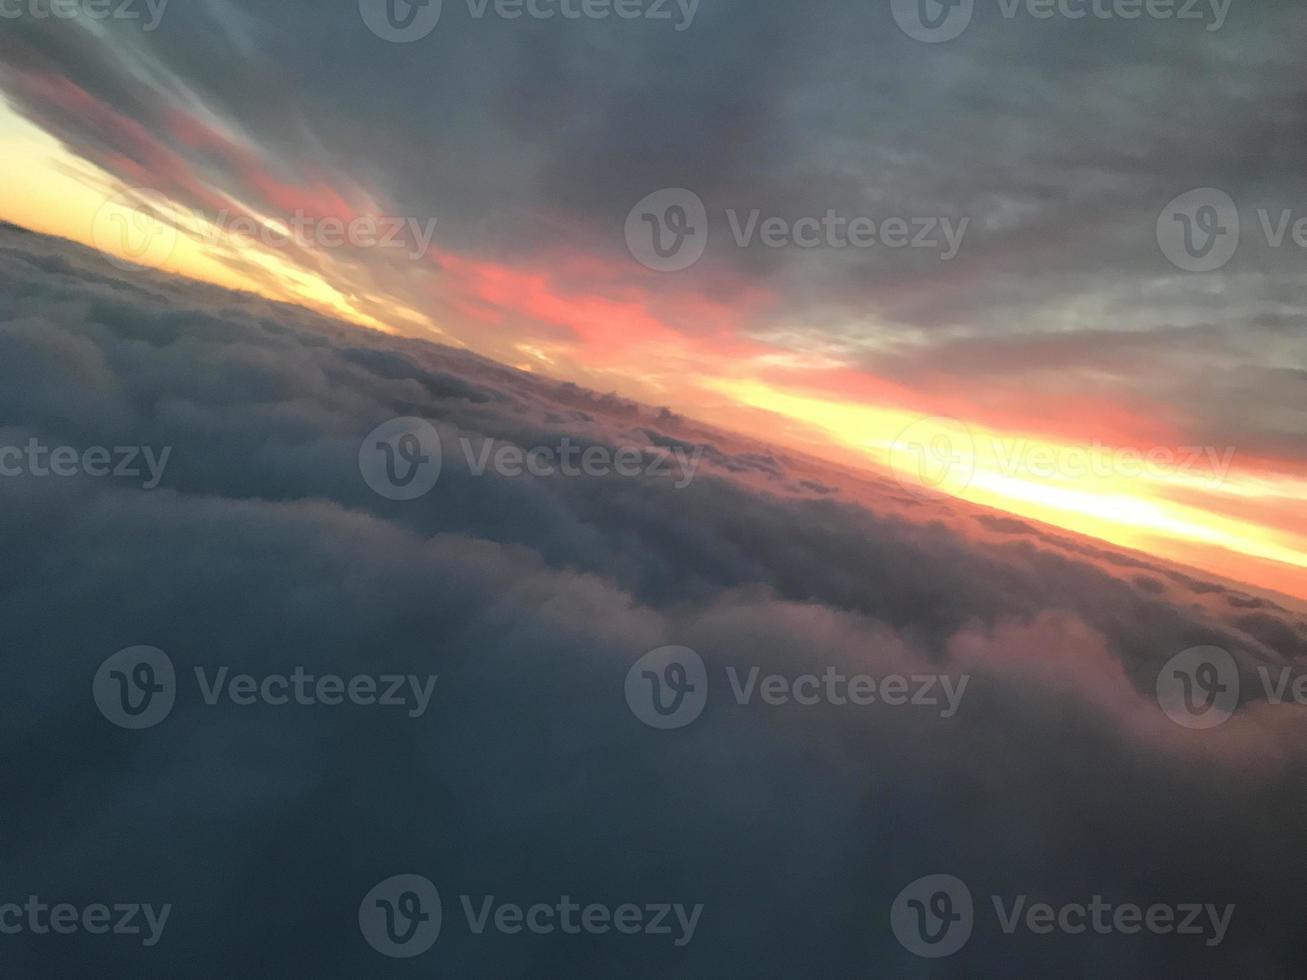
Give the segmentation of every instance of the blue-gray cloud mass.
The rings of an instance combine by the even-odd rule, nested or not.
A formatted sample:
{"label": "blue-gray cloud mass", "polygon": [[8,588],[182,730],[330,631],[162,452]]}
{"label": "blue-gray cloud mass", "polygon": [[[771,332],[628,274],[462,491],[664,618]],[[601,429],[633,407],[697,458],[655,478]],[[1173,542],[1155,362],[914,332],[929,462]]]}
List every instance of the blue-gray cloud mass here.
{"label": "blue-gray cloud mass", "polygon": [[[1182,649],[1208,643],[1231,650],[1251,688],[1259,666],[1295,665],[1307,654],[1307,628],[1298,612],[1177,568],[958,503],[915,500],[891,480],[852,475],[707,429],[673,415],[498,366],[462,351],[370,333],[262,299],[152,274],[126,275],[78,246],[0,228],[0,445],[171,447],[161,485],[85,476],[0,478],[0,666],[7,789],[0,807],[0,901],[171,903],[164,937],[152,948],[122,936],[0,935],[4,977],[667,977],[1299,976],[1304,968],[1301,815],[1307,802],[1300,708],[1247,704],[1222,728],[1196,733],[1170,723],[1153,698],[1158,669]],[[94,674],[110,654],[140,644],[167,651],[184,681],[197,666],[241,673],[438,674],[436,693],[422,718],[368,709],[206,705],[191,685],[159,727],[133,732],[110,725],[91,698]],[[400,415],[427,419],[450,447],[463,438],[533,448],[568,437],[588,446],[703,449],[703,466],[687,488],[663,479],[475,476],[459,453],[447,451],[439,483],[420,501],[392,502],[370,491],[357,466],[360,441],[378,425]],[[666,936],[473,934],[463,922],[458,895],[515,902],[703,903],[694,939],[680,948]],[[968,674],[967,696],[950,719],[917,707],[737,704],[722,672]],[[1219,947],[1192,936],[1004,934],[989,896],[1040,902],[1211,903],[1236,909]],[[906,883],[939,872],[965,880],[982,912],[969,945],[947,961],[913,957],[890,932],[889,907]],[[433,950],[413,960],[383,960],[359,935],[358,904],[376,883],[399,873],[427,876],[444,896],[444,929]],[[703,717],[682,731],[658,732],[635,718],[622,695],[628,669],[648,650],[683,644],[701,654],[714,684]]]}

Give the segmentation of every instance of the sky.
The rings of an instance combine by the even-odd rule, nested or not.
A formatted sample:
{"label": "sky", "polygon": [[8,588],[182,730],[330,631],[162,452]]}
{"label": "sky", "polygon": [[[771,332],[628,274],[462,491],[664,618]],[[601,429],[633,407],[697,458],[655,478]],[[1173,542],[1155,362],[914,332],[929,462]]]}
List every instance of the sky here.
{"label": "sky", "polygon": [[[816,9],[777,0],[705,0],[634,18],[538,17],[446,0],[429,33],[388,41],[375,4],[198,0],[135,10],[137,19],[7,17],[0,31],[0,218],[176,273],[302,305],[366,327],[467,349],[513,367],[642,401],[835,462],[897,476],[912,492],[959,497],[1301,599],[1307,597],[1307,346],[1302,269],[1307,260],[1303,81],[1307,10],[1280,0],[1193,5],[1194,17],[1126,17],[1108,3],[1086,17],[1037,16],[1024,4],[964,3],[957,37],[927,37],[909,5],[829,0]],[[1217,249],[1177,251],[1179,236],[1219,230]]]}

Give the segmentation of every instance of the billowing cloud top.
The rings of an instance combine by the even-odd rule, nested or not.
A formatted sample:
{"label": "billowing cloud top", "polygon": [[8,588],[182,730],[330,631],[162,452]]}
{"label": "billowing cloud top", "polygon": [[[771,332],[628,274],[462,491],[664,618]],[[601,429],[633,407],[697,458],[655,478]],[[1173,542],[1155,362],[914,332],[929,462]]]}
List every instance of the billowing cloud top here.
{"label": "billowing cloud top", "polygon": [[[42,475],[10,452],[0,464],[29,470],[0,479],[5,744],[9,747],[0,902],[171,904],[162,939],[148,947],[124,935],[3,935],[6,976],[232,976],[414,975],[611,977],[1116,975],[1291,976],[1303,969],[1301,706],[1265,703],[1260,676],[1299,666],[1307,650],[1303,611],[1135,554],[704,429],[671,413],[517,372],[456,349],[375,334],[253,296],[149,274],[128,275],[70,243],[0,229],[0,448],[140,449],[158,476]],[[421,716],[376,707],[209,703],[194,676],[291,674],[298,666],[315,675],[438,675],[433,698]],[[1002,902],[1206,903],[1235,910],[1217,944],[1190,934],[1038,935],[1004,931],[992,897]],[[462,905],[557,903],[563,895],[581,903],[704,906],[692,936],[476,931]],[[427,877],[443,896],[444,926],[433,949],[409,963],[382,959],[359,932],[359,905],[377,883],[403,873]],[[894,936],[890,910],[904,885],[931,874],[956,875],[976,897],[971,942],[947,960],[921,960]],[[98,669],[114,652],[142,645],[164,650],[177,671],[176,705],[157,726],[136,732],[110,723],[92,696]],[[1158,673],[1182,650],[1216,645],[1232,654],[1243,703],[1222,725],[1203,731],[1173,723],[1157,701]],[[623,695],[629,671],[648,651],[691,647],[705,663],[703,714],[678,731],[650,728]],[[954,705],[772,702],[734,690],[757,674],[940,677],[932,697]],[[398,417],[425,419],[440,437],[440,478],[415,500],[375,492],[359,460],[376,428]],[[509,465],[501,450],[559,450],[566,440],[607,460],[623,448],[636,471],[545,475]]]}

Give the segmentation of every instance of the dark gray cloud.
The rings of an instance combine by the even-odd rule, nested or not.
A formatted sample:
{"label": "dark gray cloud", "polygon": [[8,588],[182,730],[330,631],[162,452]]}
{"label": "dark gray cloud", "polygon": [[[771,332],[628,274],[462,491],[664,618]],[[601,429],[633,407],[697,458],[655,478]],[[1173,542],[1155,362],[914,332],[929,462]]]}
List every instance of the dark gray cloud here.
{"label": "dark gray cloud", "polygon": [[[1299,659],[1307,630],[1291,611],[1155,562],[954,503],[913,502],[892,481],[850,475],[646,408],[500,367],[464,352],[362,332],[291,307],[153,275],[123,276],[76,247],[0,229],[0,444],[172,446],[164,482],[153,492],[113,479],[0,479],[0,677],[11,697],[0,719],[7,757],[0,900],[173,902],[165,940],[149,951],[114,937],[0,936],[6,976],[403,976],[590,977],[1118,975],[1293,976],[1302,970],[1304,761],[1294,708],[1247,705],[1221,729],[1201,734],[1171,724],[1151,699],[1158,668],[1181,649],[1204,642],[1228,646],[1246,672]],[[417,720],[370,711],[213,707],[184,692],[167,722],[144,733],[115,729],[95,710],[90,681],[106,656],[139,643],[167,650],[180,669],[439,673],[431,713]],[[889,905],[907,882],[936,871],[957,874],[979,897],[1235,904],[1229,936],[1214,949],[1191,937],[1003,935],[989,914],[960,954],[934,965],[905,953],[889,931]],[[569,437],[589,445],[710,446],[696,481],[474,477],[454,452],[429,496],[396,504],[371,493],[356,466],[361,439],[397,414],[425,417],[446,437],[492,438],[527,447]],[[457,905],[459,893],[512,901],[703,902],[696,939],[682,950],[656,938],[470,935]],[[969,673],[973,686],[954,718],[903,708],[738,706],[721,672],[756,665],[766,672]],[[359,901],[377,881],[402,872],[428,875],[445,895],[446,929],[435,949],[415,962],[382,961],[354,925]],[[702,719],[680,732],[658,733],[635,720],[621,694],[628,669],[647,650],[687,644],[705,657],[715,685]]]}
{"label": "dark gray cloud", "polygon": [[[1032,319],[1045,329],[1078,327],[1084,303],[1113,305],[1121,327],[1149,328],[1190,307],[1196,296],[1155,247],[1153,222],[1170,198],[1197,185],[1223,187],[1249,209],[1295,207],[1303,197],[1302,7],[1290,0],[1232,4],[1222,26],[1179,20],[1004,17],[999,0],[981,0],[971,30],[947,45],[922,45],[897,28],[888,5],[839,0],[809,11],[778,0],[703,0],[689,31],[646,21],[473,18],[464,2],[447,2],[438,30],[419,44],[388,45],[365,29],[355,4],[208,0],[171,8],[157,32],[113,21],[95,35],[53,22],[16,21],[3,49],[11,71],[38,68],[59,73],[168,141],[170,115],[178,110],[231,124],[285,174],[363,175],[405,214],[440,216],[442,244],[457,252],[520,260],[557,247],[597,251],[627,262],[620,229],[631,205],[657,188],[686,186],[699,192],[719,221],[703,285],[726,266],[749,278],[784,285],[780,323],[799,313],[909,328],[947,325],[992,333]],[[734,249],[720,215],[728,207],[794,217],[825,214],[970,217],[971,234],[956,265],[919,252]],[[1291,287],[1300,256],[1261,249],[1238,260],[1216,308],[1233,322],[1273,310],[1265,291]],[[6,87],[17,106],[101,163],[112,139],[93,118],[69,119],[9,76]],[[198,162],[205,148],[175,147]]]}

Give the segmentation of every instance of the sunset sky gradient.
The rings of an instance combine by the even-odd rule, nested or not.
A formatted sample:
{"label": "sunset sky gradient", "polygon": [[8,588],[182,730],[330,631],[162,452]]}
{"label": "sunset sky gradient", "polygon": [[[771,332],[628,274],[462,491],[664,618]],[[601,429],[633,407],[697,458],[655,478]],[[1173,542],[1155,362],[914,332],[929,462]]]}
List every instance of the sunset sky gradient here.
{"label": "sunset sky gradient", "polygon": [[[112,251],[115,227],[155,236],[142,263],[322,311],[370,328],[467,348],[512,366],[637,399],[839,463],[903,475],[906,492],[944,492],[1302,599],[1307,598],[1307,321],[1303,292],[1307,253],[1251,241],[1222,272],[1181,273],[1158,250],[1154,224],[1169,200],[1195,186],[1220,186],[1251,209],[1307,205],[1299,148],[1306,114],[1298,85],[1307,11],[1290,3],[1261,3],[1255,24],[1236,9],[1219,35],[1178,23],[1097,24],[1101,46],[1072,39],[1065,24],[977,24],[966,38],[932,48],[902,35],[880,4],[834,4],[840,16],[808,21],[795,4],[752,3],[747,14],[708,2],[684,36],[653,23],[470,22],[455,8],[423,44],[392,46],[368,33],[353,6],[209,0],[172,8],[155,33],[127,24],[21,22],[0,32],[0,219]],[[765,216],[944,216],[971,222],[965,245],[952,262],[922,251],[737,248],[722,214],[760,209]],[[704,260],[682,273],[654,273],[631,258],[622,233],[629,208],[662,187],[690,187],[707,202],[713,230]],[[439,219],[430,251],[268,245],[233,229],[233,218],[282,227],[295,213],[347,222],[365,215]],[[1220,71],[1230,58],[1244,61],[1237,84]],[[1160,63],[1172,78],[1165,91],[1149,86]],[[985,57],[987,88],[968,85]],[[748,58],[728,41],[737,34],[750,38]],[[1032,61],[1030,31],[1044,36]],[[759,47],[778,57],[757,65]]]}

